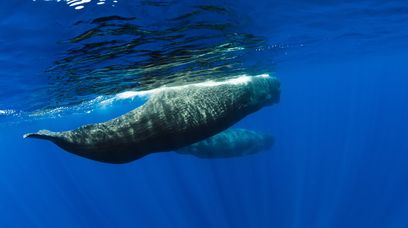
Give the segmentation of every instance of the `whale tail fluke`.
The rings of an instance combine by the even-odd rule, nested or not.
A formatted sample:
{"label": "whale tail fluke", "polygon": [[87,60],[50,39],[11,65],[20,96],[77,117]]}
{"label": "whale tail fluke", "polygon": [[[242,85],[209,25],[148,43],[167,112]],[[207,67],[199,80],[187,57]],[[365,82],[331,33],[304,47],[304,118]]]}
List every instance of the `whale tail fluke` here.
{"label": "whale tail fluke", "polygon": [[35,138],[48,140],[53,141],[57,138],[58,138],[58,136],[56,132],[52,132],[47,130],[41,130],[36,133],[28,133],[23,135],[23,138]]}

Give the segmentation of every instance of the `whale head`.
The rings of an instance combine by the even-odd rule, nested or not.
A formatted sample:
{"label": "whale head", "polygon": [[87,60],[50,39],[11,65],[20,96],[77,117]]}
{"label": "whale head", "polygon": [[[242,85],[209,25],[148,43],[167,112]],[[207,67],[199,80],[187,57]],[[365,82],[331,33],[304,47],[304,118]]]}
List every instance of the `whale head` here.
{"label": "whale head", "polygon": [[251,100],[252,106],[257,109],[277,103],[279,103],[280,99],[280,84],[279,80],[275,77],[270,76],[266,74],[258,75],[253,77],[251,81],[251,86],[249,87],[252,91],[252,95]]}

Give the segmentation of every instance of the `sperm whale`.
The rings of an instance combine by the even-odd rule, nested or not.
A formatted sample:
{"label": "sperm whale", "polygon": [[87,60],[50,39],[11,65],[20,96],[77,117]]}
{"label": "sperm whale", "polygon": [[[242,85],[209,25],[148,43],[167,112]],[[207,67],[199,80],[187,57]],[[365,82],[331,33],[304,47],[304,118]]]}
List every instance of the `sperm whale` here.
{"label": "sperm whale", "polygon": [[224,158],[244,156],[246,155],[253,154],[266,150],[270,149],[274,143],[273,137],[267,134],[260,133],[246,129],[238,128],[230,128],[226,130],[213,136],[182,148],[176,150],[177,153],[182,154],[186,154],[193,155],[200,158],[207,158],[211,159],[216,158]]}
{"label": "sperm whale", "polygon": [[41,130],[36,133],[25,134],[23,138],[35,138],[49,140],[68,152],[90,159],[102,162],[118,164],[130,162],[151,153],[167,151],[173,151],[205,139],[225,130],[246,116],[257,111],[265,106],[279,102],[280,92],[280,84],[277,78],[265,74],[254,76],[241,76],[220,81],[210,81],[185,85],[161,88],[153,90],[145,104],[127,113],[106,122],[85,125],[73,130],[60,132],[53,132],[46,130]]}

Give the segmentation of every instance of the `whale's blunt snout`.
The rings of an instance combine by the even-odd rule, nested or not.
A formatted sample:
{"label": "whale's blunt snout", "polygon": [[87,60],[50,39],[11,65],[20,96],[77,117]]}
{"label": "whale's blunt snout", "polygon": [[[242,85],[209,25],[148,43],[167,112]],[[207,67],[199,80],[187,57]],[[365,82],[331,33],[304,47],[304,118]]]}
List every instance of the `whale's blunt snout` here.
{"label": "whale's blunt snout", "polygon": [[270,105],[275,104],[280,102],[280,95],[281,91],[280,87],[281,85],[280,81],[276,78],[268,78],[269,82],[268,83],[268,92],[266,98],[266,105]]}

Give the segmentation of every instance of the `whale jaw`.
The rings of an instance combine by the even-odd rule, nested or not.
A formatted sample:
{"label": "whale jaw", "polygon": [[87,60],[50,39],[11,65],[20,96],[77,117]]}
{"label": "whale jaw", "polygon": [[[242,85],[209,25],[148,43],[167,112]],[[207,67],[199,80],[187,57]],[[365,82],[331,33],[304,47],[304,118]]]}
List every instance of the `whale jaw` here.
{"label": "whale jaw", "polygon": [[28,133],[23,135],[23,138],[35,138],[48,140],[53,141],[58,137],[58,134],[56,132],[52,132],[47,130],[41,130],[36,133]]}
{"label": "whale jaw", "polygon": [[32,138],[50,141],[66,151],[70,153],[96,161],[104,163],[117,164],[124,164],[141,158],[145,156],[150,153],[138,152],[134,151],[130,152],[126,146],[124,147],[119,146],[112,150],[106,150],[103,148],[93,147],[89,147],[79,144],[73,143],[72,139],[69,135],[70,132],[54,132],[47,130],[41,130],[35,133],[28,133],[23,135],[23,138]]}

